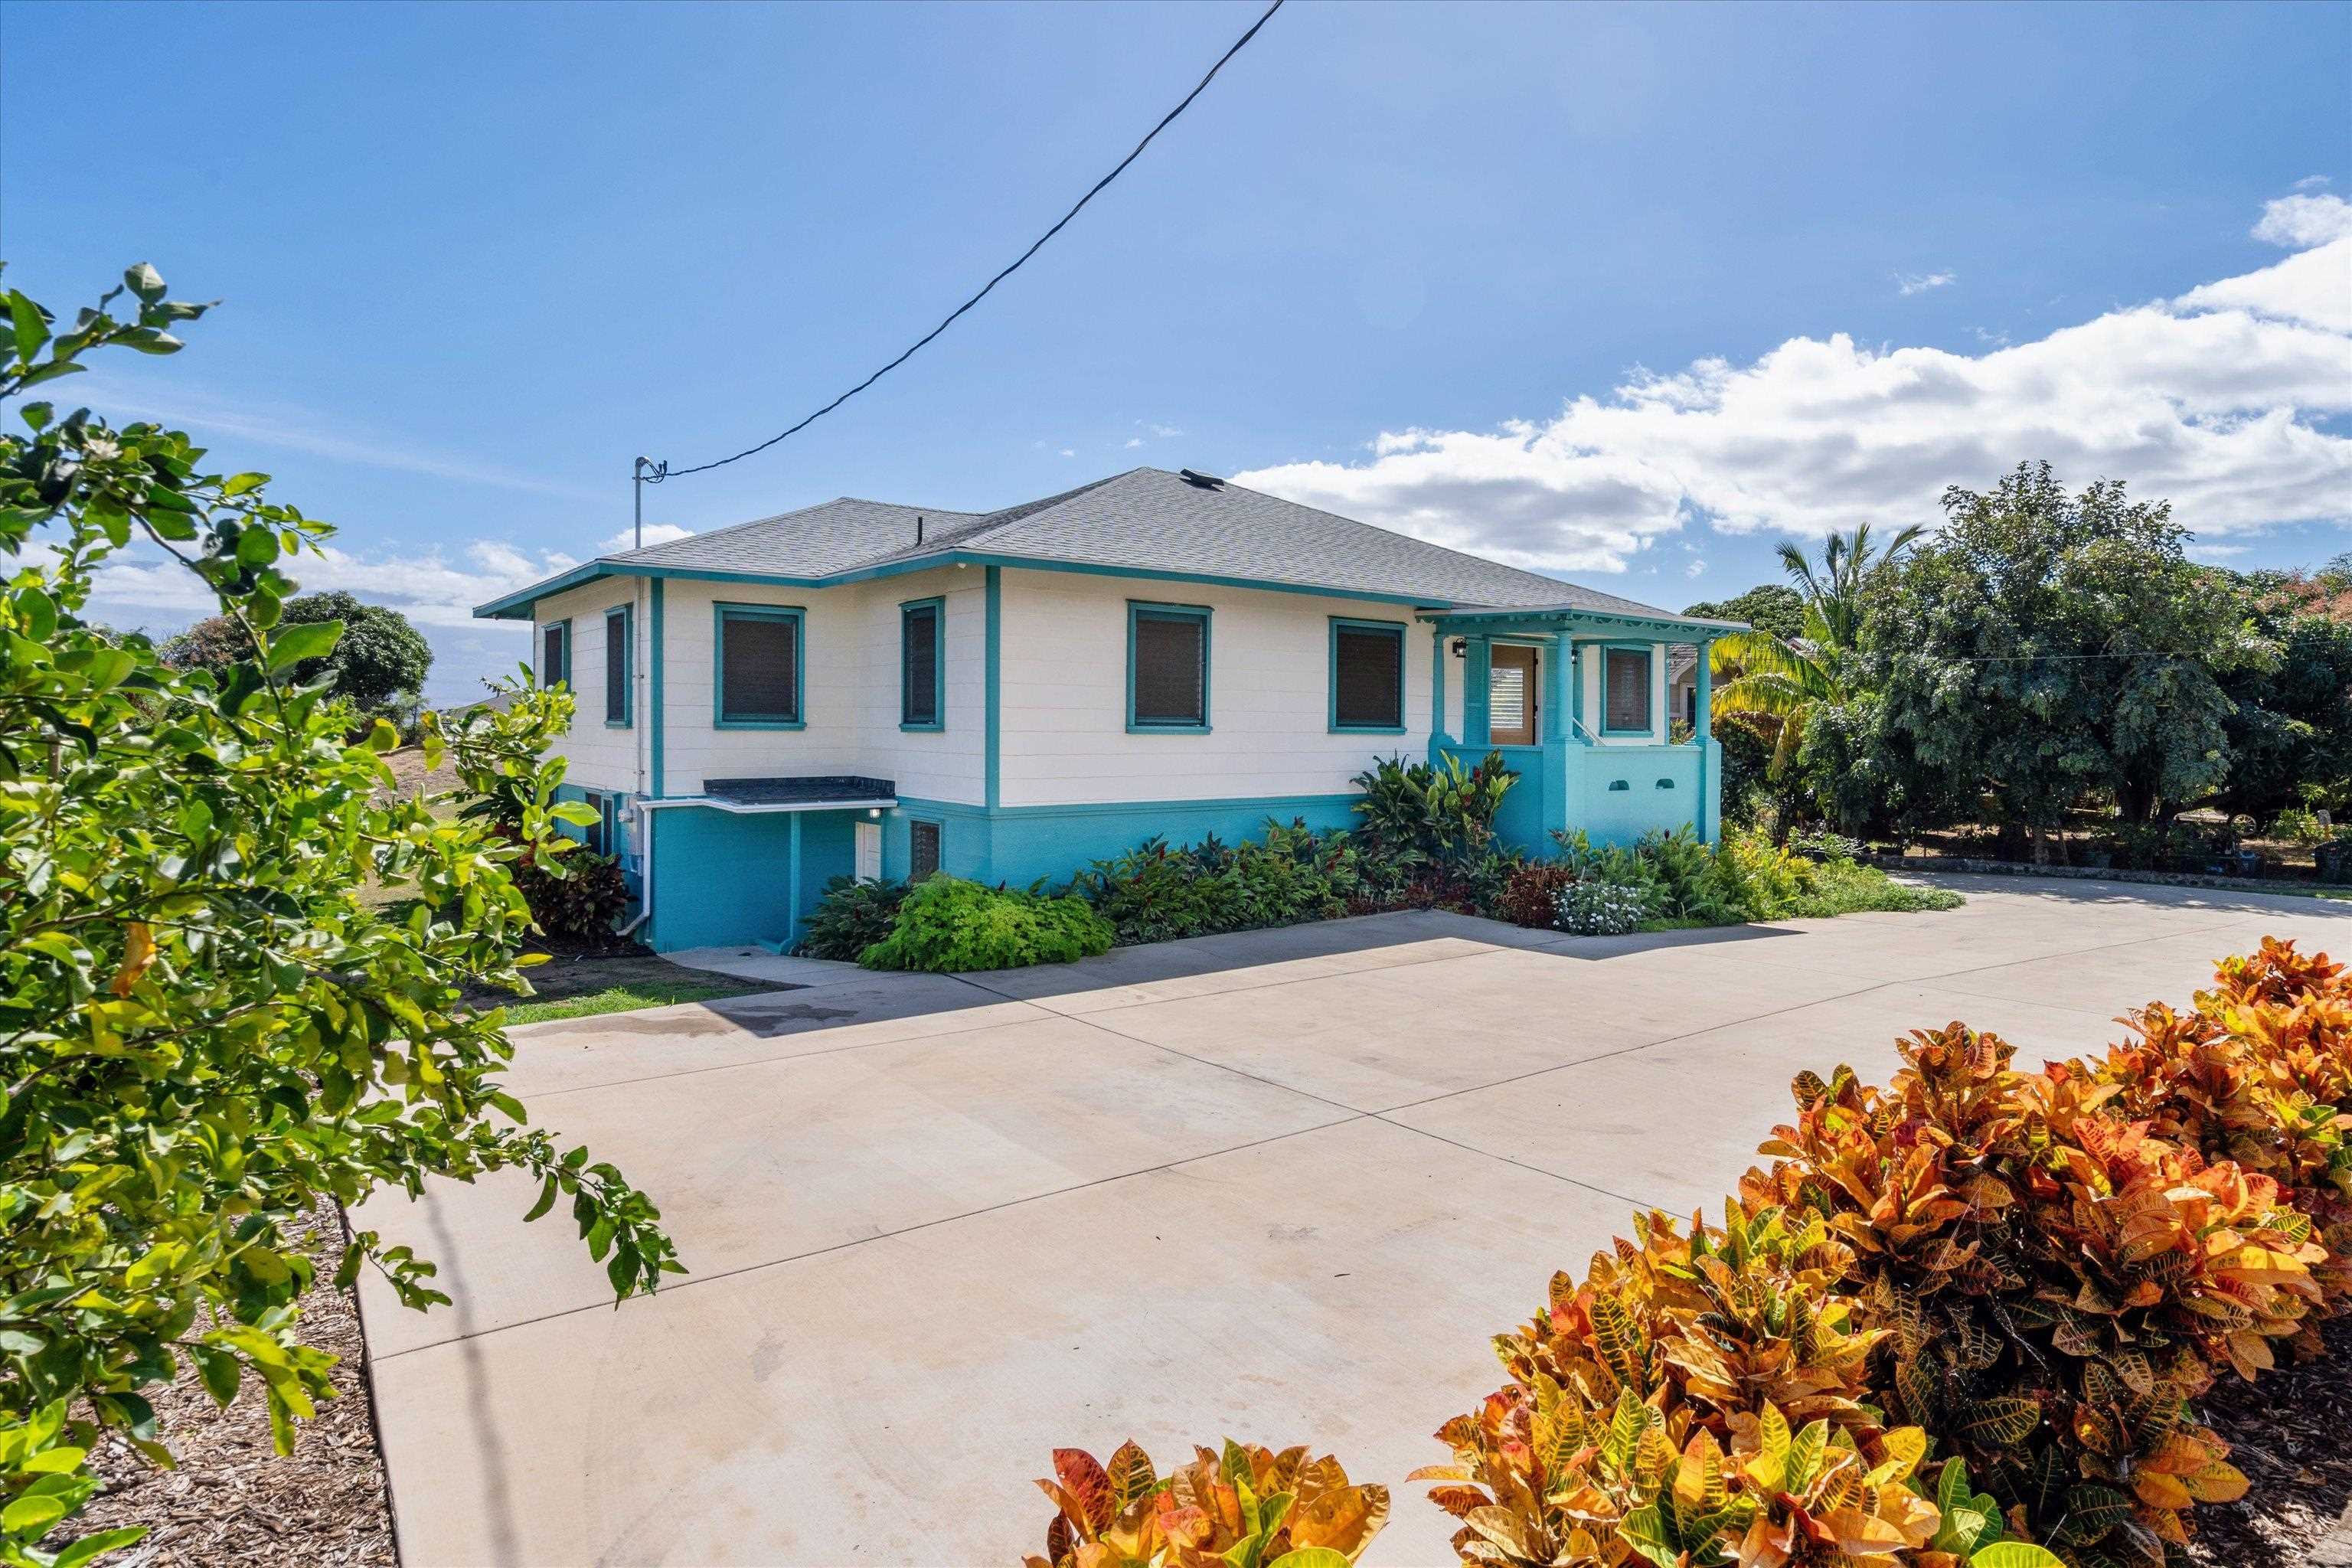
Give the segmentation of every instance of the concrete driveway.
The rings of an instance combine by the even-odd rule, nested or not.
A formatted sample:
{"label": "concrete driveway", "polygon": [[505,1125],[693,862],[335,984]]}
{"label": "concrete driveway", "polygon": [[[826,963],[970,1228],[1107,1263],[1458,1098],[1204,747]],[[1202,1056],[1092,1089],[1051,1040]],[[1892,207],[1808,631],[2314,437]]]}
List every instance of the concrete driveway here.
{"label": "concrete driveway", "polygon": [[1554,1268],[1580,1268],[1641,1205],[1714,1210],[1790,1105],[1784,1085],[1800,1068],[1890,1070],[1898,1033],[1958,1018],[2000,1032],[2033,1058],[2093,1047],[2124,1007],[2204,984],[2213,959],[2273,932],[2340,952],[2352,947],[2352,906],[2184,889],[1956,878],[1966,909],[1633,939],[1562,939],[1442,914],[1403,914],[1123,951],[1077,965],[950,979],[818,968],[811,989],[522,1028],[510,1085],[538,1119],[617,1163],[660,1203],[691,1276],[619,1310],[561,1215],[524,1228],[528,1184],[495,1182],[370,1204],[362,1220],[440,1262],[456,1307],[415,1315],[370,1282],[362,1301],[403,1555],[409,1568],[478,1563],[1004,1563],[1042,1547],[1048,1507],[1030,1484],[1058,1445],[1104,1453],[1131,1436],[1164,1462],[1223,1436],[1327,1449],[1397,1496],[1372,1563],[1445,1563],[1450,1521],[1402,1478],[1444,1455],[1428,1435],[1499,1382],[1486,1337],[1532,1313]]}

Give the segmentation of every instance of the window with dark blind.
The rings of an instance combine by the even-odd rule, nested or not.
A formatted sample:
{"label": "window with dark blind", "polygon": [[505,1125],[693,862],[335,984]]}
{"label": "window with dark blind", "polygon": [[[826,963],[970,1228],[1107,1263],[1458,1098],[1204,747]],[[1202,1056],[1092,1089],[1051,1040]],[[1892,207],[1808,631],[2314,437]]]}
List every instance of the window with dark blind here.
{"label": "window with dark blind", "polygon": [[1209,726],[1209,611],[1201,607],[1130,605],[1129,721],[1130,730],[1206,730]]}
{"label": "window with dark blind", "polygon": [[1331,636],[1332,729],[1395,731],[1402,730],[1404,629],[1401,625],[1333,620]]}
{"label": "window with dark blind", "polygon": [[626,605],[609,611],[604,617],[605,722],[612,727],[627,727],[631,719],[633,661],[632,614]]}
{"label": "window with dark blind", "polygon": [[549,688],[569,684],[571,674],[569,660],[569,621],[547,626],[541,628],[542,646],[539,678],[542,687]]}
{"label": "window with dark blind", "polygon": [[1647,732],[1653,731],[1652,704],[1651,653],[1647,650],[1607,648],[1603,658],[1603,731],[1615,733]]}
{"label": "window with dark blind", "polygon": [[718,609],[718,722],[722,725],[798,727],[803,722],[802,616],[797,610],[722,605]]}
{"label": "window with dark blind", "polygon": [[942,727],[943,697],[942,636],[942,604],[936,599],[902,605],[901,628],[901,727],[908,729],[937,729]]}
{"label": "window with dark blind", "polygon": [[909,882],[919,882],[938,873],[940,864],[941,827],[938,822],[915,819],[909,821]]}

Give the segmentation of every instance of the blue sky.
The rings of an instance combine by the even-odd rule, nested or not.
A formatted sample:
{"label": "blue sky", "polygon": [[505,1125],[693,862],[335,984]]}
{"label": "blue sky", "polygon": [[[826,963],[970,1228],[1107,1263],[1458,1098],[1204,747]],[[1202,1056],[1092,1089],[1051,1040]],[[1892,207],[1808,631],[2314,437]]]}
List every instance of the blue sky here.
{"label": "blue sky", "polygon": [[[649,492],[649,521],[698,531],[845,493],[977,510],[1143,463],[1202,469],[1673,607],[1768,578],[1773,542],[1860,521],[1931,521],[1945,483],[1985,484],[2023,457],[2171,498],[2207,556],[2242,565],[2315,563],[2352,543],[2352,6],[1343,6],[1295,0],[1126,177],[982,307],[876,389],[763,458]],[[627,526],[629,458],[707,461],[772,433],[886,360],[1022,247],[1147,129],[1257,12],[1257,5],[83,7],[21,3],[0,12],[0,233],[14,285],[68,308],[147,258],[185,296],[226,300],[175,359],[106,366],[77,389],[101,412],[173,417],[344,532],[311,577],[397,604],[426,623],[442,656],[434,695],[455,700],[522,646],[462,606],[603,548]],[[163,628],[195,613],[183,585],[133,566],[110,586],[111,618]]]}

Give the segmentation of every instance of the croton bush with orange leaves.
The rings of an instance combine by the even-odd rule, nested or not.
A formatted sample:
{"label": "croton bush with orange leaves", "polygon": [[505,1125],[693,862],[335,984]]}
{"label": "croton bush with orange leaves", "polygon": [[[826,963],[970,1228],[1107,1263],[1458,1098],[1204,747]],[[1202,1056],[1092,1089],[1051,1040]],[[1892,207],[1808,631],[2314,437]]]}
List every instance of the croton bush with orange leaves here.
{"label": "croton bush with orange leaves", "polygon": [[[1543,1311],[1493,1342],[1510,1381],[1436,1434],[1453,1459],[1414,1473],[1460,1524],[1453,1547],[1465,1563],[1562,1568],[1829,1567],[2157,1568],[2181,1562],[2198,1505],[2239,1498],[2248,1483],[2194,1406],[2219,1376],[2256,1378],[2283,1354],[2318,1354],[2317,1322],[2352,1304],[2352,986],[2344,967],[2266,938],[2258,952],[2227,960],[2188,1012],[2154,1003],[2123,1019],[2128,1034],[2102,1058],[2019,1069],[2009,1044],[1956,1023],[1898,1043],[1905,1066],[1881,1089],[1846,1068],[1795,1080],[1796,1120],[1776,1130],[1717,1224],[1646,1214],[1579,1279],[1556,1275]],[[1163,1479],[1131,1444],[1108,1467],[1062,1450],[1047,1490],[1060,1507],[1040,1568],[1233,1567],[1343,1568],[1385,1521],[1386,1492],[1348,1484],[1336,1461],[1228,1447]]]}

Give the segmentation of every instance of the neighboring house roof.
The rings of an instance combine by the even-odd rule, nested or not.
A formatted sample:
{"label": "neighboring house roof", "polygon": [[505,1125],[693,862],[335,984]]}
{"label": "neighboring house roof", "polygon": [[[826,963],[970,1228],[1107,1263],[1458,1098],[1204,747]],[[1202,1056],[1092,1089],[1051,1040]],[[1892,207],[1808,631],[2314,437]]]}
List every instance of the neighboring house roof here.
{"label": "neighboring house roof", "polygon": [[960,512],[845,499],[600,559],[477,609],[478,616],[528,616],[531,601],[596,576],[638,573],[845,581],[972,560],[1292,587],[1442,607],[1528,608],[1678,620],[1671,612],[1474,556],[1208,477],[1142,468],[993,513]]}

